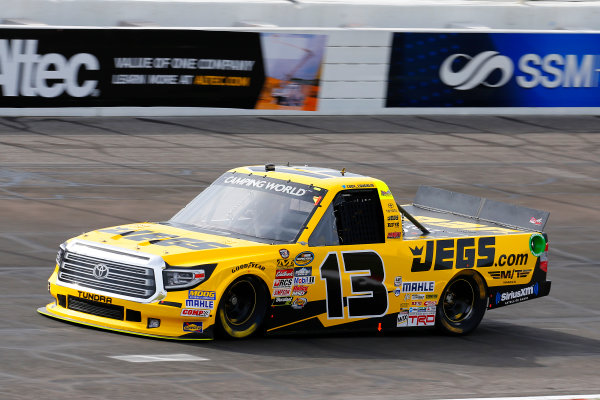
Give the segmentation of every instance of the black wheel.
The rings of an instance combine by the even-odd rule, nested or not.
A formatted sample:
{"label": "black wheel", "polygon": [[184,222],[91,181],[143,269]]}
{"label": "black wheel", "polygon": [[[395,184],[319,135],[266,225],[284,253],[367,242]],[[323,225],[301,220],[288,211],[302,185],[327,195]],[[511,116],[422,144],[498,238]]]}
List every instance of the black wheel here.
{"label": "black wheel", "polygon": [[450,281],[444,290],[437,306],[436,327],[446,334],[455,335],[464,335],[470,333],[478,326],[482,319],[486,309],[486,297],[485,284],[482,278],[478,275],[467,276],[463,275],[457,277]]}
{"label": "black wheel", "polygon": [[265,287],[258,279],[251,276],[244,276],[236,280],[228,287],[220,301],[217,313],[217,321],[220,333],[227,337],[239,339],[247,337],[258,331],[263,322],[267,307],[267,295]]}

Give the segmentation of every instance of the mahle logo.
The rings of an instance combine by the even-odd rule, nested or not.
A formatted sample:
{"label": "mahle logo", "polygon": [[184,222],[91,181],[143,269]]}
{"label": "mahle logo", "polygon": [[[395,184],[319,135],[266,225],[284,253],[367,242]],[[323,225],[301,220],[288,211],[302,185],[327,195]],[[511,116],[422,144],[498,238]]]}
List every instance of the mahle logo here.
{"label": "mahle logo", "polygon": [[0,88],[3,96],[25,96],[30,97],[39,96],[49,98],[57,97],[65,93],[73,97],[84,97],[98,94],[96,88],[99,81],[93,80],[86,80],[80,83],[78,78],[80,70],[84,69],[92,71],[99,70],[100,66],[98,59],[93,55],[88,53],[78,53],[69,58],[57,53],[37,54],[38,40],[28,40],[16,39],[12,40],[0,39]]}

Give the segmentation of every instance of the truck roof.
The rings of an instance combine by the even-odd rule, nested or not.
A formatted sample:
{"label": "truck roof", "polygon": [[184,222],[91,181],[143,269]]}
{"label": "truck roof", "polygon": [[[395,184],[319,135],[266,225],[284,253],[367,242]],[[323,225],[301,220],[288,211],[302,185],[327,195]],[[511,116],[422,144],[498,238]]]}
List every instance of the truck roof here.
{"label": "truck roof", "polygon": [[374,184],[381,181],[375,178],[363,175],[347,172],[344,169],[340,170],[336,170],[328,168],[306,166],[291,166],[267,164],[268,165],[257,165],[240,167],[229,170],[228,172],[232,172],[265,176],[277,179],[286,180],[290,180],[299,183],[321,187],[327,189],[337,186],[356,183],[369,182]]}

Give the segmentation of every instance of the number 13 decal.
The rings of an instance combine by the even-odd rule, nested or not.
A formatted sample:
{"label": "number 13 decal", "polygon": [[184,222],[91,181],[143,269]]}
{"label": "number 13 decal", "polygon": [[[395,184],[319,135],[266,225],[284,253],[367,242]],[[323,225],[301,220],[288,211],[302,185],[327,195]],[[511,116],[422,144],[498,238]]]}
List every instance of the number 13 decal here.
{"label": "number 13 decal", "polygon": [[[355,252],[342,252],[344,274],[349,275],[351,290],[347,295],[348,307],[348,318],[378,317],[386,314],[388,307],[388,296],[387,289],[384,283],[385,279],[385,272],[383,262],[378,253],[371,251],[359,251]],[[344,319],[344,309],[342,281],[342,275],[337,253],[333,252],[328,254],[320,268],[321,279],[326,282],[326,295],[327,315],[328,319]]]}

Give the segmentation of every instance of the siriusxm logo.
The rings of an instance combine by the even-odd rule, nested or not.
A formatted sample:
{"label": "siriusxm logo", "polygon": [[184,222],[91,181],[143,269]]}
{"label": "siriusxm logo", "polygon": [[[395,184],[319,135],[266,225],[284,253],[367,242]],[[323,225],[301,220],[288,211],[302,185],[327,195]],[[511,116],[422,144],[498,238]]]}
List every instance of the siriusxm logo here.
{"label": "siriusxm logo", "polygon": [[[489,87],[501,87],[510,81],[513,76],[517,85],[523,88],[533,88],[540,85],[546,88],[569,87],[598,87],[598,75],[600,68],[600,55],[549,54],[544,56],[530,53],[522,55],[516,62],[517,69],[515,73],[515,64],[511,58],[500,54],[496,51],[485,51],[472,57],[466,54],[454,54],[445,59],[440,68],[439,73],[440,80],[445,84],[457,90],[470,90],[481,85]],[[457,67],[459,60],[461,66]],[[466,59],[466,64],[462,64]]]}
{"label": "siriusxm logo", "polygon": [[501,293],[499,291],[496,295],[496,304],[499,304],[501,302],[513,300],[512,302],[516,302],[525,297],[533,295],[537,296],[539,291],[538,282],[533,285],[519,290]]}

